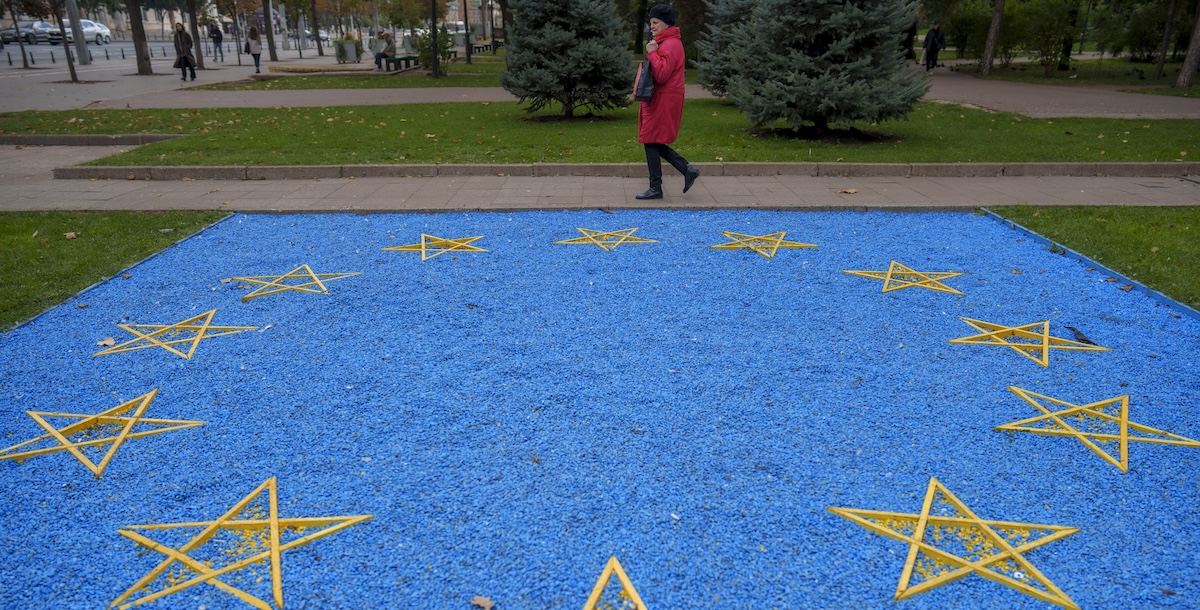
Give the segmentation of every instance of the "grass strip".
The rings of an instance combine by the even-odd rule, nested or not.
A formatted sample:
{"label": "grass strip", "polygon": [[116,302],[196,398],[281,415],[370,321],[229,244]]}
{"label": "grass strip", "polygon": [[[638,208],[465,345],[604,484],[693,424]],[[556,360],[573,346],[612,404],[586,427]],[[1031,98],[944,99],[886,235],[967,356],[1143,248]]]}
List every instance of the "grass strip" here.
{"label": "grass strip", "polygon": [[[307,108],[165,110],[83,110],[0,114],[0,133],[180,133],[192,136],[144,146],[123,154],[94,161],[90,165],[316,165],[426,163],[640,162],[645,156],[636,139],[638,117],[634,108],[564,122],[550,113],[530,116],[518,103],[469,103]],[[692,161],[761,162],[1166,162],[1196,159],[1200,140],[1200,121],[1072,118],[1038,119],[947,104],[920,103],[907,119],[857,127],[883,136],[870,143],[829,138],[817,141],[754,135],[742,114],[733,105],[718,99],[694,99],[687,102],[677,149]]]}
{"label": "grass strip", "polygon": [[1091,60],[1075,60],[1071,62],[1071,69],[1066,71],[1055,70],[1047,77],[1042,65],[1032,62],[1019,62],[1004,66],[995,66],[990,76],[979,76],[979,66],[974,64],[955,66],[954,70],[973,75],[978,78],[1040,84],[1076,86],[1090,86],[1103,85],[1123,87],[1119,90],[1128,92],[1187,97],[1200,97],[1200,85],[1184,88],[1174,88],[1181,66],[1181,62],[1168,62],[1164,67],[1164,76],[1158,79],[1153,78],[1154,64],[1131,62],[1128,58],[1107,58]]}
{"label": "grass strip", "polygon": [[[5,254],[0,259],[0,329],[8,329],[69,298],[96,282],[102,280],[206,227],[227,215],[223,212],[172,211],[163,212],[7,212],[0,215],[0,246]],[[73,232],[73,239],[65,236]]]}
{"label": "grass strip", "polygon": [[1193,308],[1200,309],[1200,207],[1049,207],[1015,206],[991,208],[994,212],[1161,292]]}

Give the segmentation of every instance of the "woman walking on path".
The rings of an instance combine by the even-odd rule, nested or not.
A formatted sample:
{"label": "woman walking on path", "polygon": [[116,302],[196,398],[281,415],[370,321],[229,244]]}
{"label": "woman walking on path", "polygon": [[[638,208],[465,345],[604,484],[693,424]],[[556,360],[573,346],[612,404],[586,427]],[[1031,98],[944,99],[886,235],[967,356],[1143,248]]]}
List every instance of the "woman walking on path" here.
{"label": "woman walking on path", "polygon": [[190,69],[192,82],[196,79],[195,69],[196,61],[192,53],[193,41],[189,33],[186,32],[182,23],[176,22],[173,38],[174,46],[177,58],[173,66],[182,70],[182,80],[186,82],[189,68]]}
{"label": "woman walking on path", "polygon": [[653,92],[651,101],[641,103],[638,118],[638,141],[644,145],[649,175],[649,189],[635,197],[640,200],[663,199],[661,159],[665,159],[685,177],[683,193],[688,191],[701,173],[668,145],[676,140],[680,126],[684,102],[684,52],[674,10],[666,4],[657,4],[648,11],[650,29],[654,37],[646,46],[646,57],[652,66]]}
{"label": "woman walking on path", "polygon": [[256,26],[251,26],[248,32],[245,51],[253,57],[255,68],[255,73],[260,73],[260,60],[262,48],[260,37]]}

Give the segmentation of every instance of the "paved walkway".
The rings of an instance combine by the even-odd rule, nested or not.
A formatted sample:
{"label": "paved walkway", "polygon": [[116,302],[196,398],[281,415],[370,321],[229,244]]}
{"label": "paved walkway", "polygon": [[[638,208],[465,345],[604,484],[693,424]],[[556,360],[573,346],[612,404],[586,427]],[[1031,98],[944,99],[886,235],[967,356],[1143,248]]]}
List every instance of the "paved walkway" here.
{"label": "paved walkway", "polygon": [[[650,207],[633,196],[645,188],[645,178],[585,176],[524,177],[491,175],[389,178],[306,178],[282,180],[55,180],[52,168],[68,166],[120,152],[112,147],[38,147],[0,146],[0,210],[79,209],[227,209],[233,211],[417,211],[483,209],[557,209]],[[1017,204],[1056,205],[1200,205],[1200,178],[1068,177],[902,177],[710,176],[702,177],[693,190],[682,196],[679,176],[667,177],[667,197],[652,207],[679,208],[751,207],[798,209],[944,209]],[[512,100],[508,93],[498,88],[412,89],[382,90],[330,90],[274,92],[231,92],[184,90],[165,62],[155,63],[162,76],[141,77],[128,74],[133,66],[99,63],[80,69],[82,79],[104,81],[80,85],[63,84],[65,67],[39,71],[0,69],[5,94],[0,97],[0,110],[40,108],[258,107],[390,103]],[[928,98],[1046,117],[1078,116],[1200,119],[1200,100],[1131,94],[1101,89],[1056,87],[980,80],[958,73],[938,69]],[[200,82],[245,78],[251,69],[226,63],[200,73]],[[285,52],[280,65],[332,64],[332,57],[299,59]],[[707,95],[697,87],[689,88],[691,97]]]}

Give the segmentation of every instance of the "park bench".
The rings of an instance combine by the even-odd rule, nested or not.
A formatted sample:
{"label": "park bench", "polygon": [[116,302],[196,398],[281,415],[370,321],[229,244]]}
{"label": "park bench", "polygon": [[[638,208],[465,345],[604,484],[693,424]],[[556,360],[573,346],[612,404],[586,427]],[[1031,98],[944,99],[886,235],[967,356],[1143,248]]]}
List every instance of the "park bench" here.
{"label": "park bench", "polygon": [[383,61],[385,71],[394,71],[400,68],[401,63],[406,70],[416,63],[418,57],[414,55],[406,55],[404,56],[399,56],[384,58]]}

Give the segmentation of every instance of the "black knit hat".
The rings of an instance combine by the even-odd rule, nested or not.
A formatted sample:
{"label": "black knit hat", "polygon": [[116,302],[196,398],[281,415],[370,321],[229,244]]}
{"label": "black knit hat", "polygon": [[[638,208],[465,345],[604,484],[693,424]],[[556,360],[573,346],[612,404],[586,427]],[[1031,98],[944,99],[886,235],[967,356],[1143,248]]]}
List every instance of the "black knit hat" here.
{"label": "black knit hat", "polygon": [[674,26],[676,23],[676,14],[673,8],[666,4],[656,4],[648,10],[648,19],[653,18],[657,18],[668,26]]}

